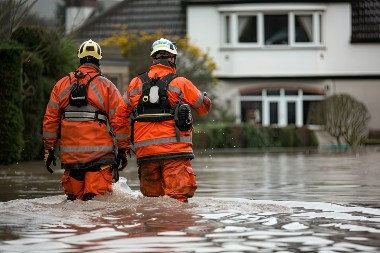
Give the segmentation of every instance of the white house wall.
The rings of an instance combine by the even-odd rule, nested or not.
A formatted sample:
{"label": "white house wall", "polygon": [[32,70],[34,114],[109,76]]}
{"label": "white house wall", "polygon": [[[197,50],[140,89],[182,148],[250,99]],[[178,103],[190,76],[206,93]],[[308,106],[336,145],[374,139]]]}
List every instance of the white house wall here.
{"label": "white house wall", "polygon": [[187,8],[187,32],[190,37],[191,42],[195,44],[204,50],[209,52],[210,56],[211,56],[217,61],[216,57],[220,56],[219,55],[220,39],[220,15],[216,8],[212,6],[204,6],[200,7],[196,6],[192,6]]}
{"label": "white house wall", "polygon": [[380,81],[378,80],[329,80],[329,94],[334,94],[345,93],[349,94],[354,97],[359,101],[365,104],[367,108],[371,115],[371,117],[368,125],[370,129],[379,130],[380,128],[380,113],[379,108],[380,102],[379,98],[380,94]]}
{"label": "white house wall", "polygon": [[[311,47],[293,48],[284,46],[273,48],[252,47],[244,48],[230,48],[222,47],[221,39],[222,35],[221,27],[220,6],[187,6],[187,30],[192,42],[208,52],[212,58],[216,61],[218,68],[215,75],[226,77],[237,77],[268,76],[272,77],[281,76],[310,76],[343,75],[379,74],[380,62],[380,46],[376,44],[350,44],[351,28],[351,6],[347,3],[335,3],[331,4],[318,5],[324,11],[323,30],[324,47]],[[279,4],[271,4],[272,8],[284,9],[284,5],[290,10],[289,5]],[[228,6],[232,10],[234,5]],[[309,5],[302,4],[305,8]]]}
{"label": "white house wall", "polygon": [[[215,60],[218,68],[215,74],[220,77],[226,77],[232,79],[222,79],[216,87],[218,96],[217,101],[218,105],[227,107],[237,118],[237,122],[241,120],[240,109],[240,90],[255,86],[269,87],[274,86],[301,86],[314,87],[320,89],[326,89],[326,95],[337,93],[349,93],[360,101],[365,103],[371,114],[369,125],[370,129],[380,129],[380,115],[378,111],[379,105],[380,83],[378,79],[371,80],[364,77],[368,75],[378,76],[380,72],[380,44],[362,43],[350,44],[351,28],[351,7],[349,3],[325,3],[319,4],[285,4],[277,3],[260,5],[256,4],[234,5],[197,6],[191,5],[187,7],[187,31],[191,41],[204,50]],[[323,11],[322,34],[323,42],[322,46],[297,48],[284,46],[275,48],[263,47],[232,48],[222,46],[222,25],[221,10],[241,10],[242,6],[247,10],[281,9],[286,10],[318,9]],[[361,79],[350,80],[350,76],[365,76]],[[347,77],[343,79],[329,78],[334,76]],[[295,77],[293,78],[284,78],[270,79],[278,77]],[[314,77],[305,79],[301,77]]]}
{"label": "white house wall", "polygon": [[327,7],[325,19],[326,43],[326,47],[324,55],[325,57],[325,74],[334,74],[338,75],[343,74],[350,75],[377,74],[379,73],[380,59],[380,44],[361,43],[353,44],[350,43],[351,29],[351,10],[349,4],[332,4]]}

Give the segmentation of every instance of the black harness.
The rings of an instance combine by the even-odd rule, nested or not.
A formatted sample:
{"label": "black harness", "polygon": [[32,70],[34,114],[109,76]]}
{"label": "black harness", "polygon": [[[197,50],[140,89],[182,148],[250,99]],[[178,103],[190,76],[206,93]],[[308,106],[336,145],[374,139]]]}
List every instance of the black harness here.
{"label": "black harness", "polygon": [[169,101],[167,92],[168,86],[171,81],[177,77],[177,75],[171,73],[161,78],[155,78],[151,79],[146,72],[138,75],[141,80],[143,84],[142,90],[142,94],[139,100],[137,107],[137,114],[136,121],[139,121],[139,117],[141,119],[140,121],[148,121],[157,122],[168,120],[173,118],[165,119],[168,117],[163,117],[159,119],[161,117],[153,117],[149,120],[151,114],[157,114],[163,116],[163,114],[172,114],[172,108]]}
{"label": "black harness", "polygon": [[133,117],[134,121],[141,122],[160,122],[170,120],[174,118],[173,114],[173,110],[170,104],[168,97],[167,91],[169,83],[178,76],[174,74],[169,74],[161,78],[155,78],[151,79],[146,72],[138,75],[141,80],[143,84],[142,90],[142,94],[138,102],[137,108],[134,108],[133,113]]}
{"label": "black harness", "polygon": [[80,84],[80,79],[85,77],[89,73],[85,74],[78,70],[74,72],[74,76],[76,79],[73,83],[69,74],[71,88],[70,91],[69,105],[64,109],[61,116],[61,120],[72,121],[76,122],[97,121],[103,122],[107,127],[107,131],[113,139],[114,145],[115,155],[117,152],[117,144],[114,133],[108,118],[108,114],[102,111],[88,103],[88,97],[87,95],[88,91],[88,87],[93,80],[99,76],[103,76],[101,74],[97,74],[92,77],[88,80],[86,84]]}
{"label": "black harness", "polygon": [[137,107],[133,109],[133,115],[131,123],[131,141],[133,144],[134,134],[134,122],[160,122],[170,120],[175,120],[176,140],[180,142],[180,131],[186,131],[192,129],[192,120],[190,106],[179,101],[173,106],[170,105],[167,92],[169,83],[178,76],[171,73],[161,78],[158,77],[151,79],[146,72],[138,75],[143,84],[142,90],[142,94],[139,99]]}
{"label": "black harness", "polygon": [[89,74],[84,74],[79,70],[74,71],[74,76],[76,80],[72,83],[71,82],[71,76],[69,75],[71,86],[69,102],[70,105],[79,107],[84,106],[88,104],[87,97],[87,93],[88,87],[92,80],[93,80],[101,74],[97,74],[92,77],[88,80],[86,84],[82,85],[79,83],[81,78],[82,79]]}

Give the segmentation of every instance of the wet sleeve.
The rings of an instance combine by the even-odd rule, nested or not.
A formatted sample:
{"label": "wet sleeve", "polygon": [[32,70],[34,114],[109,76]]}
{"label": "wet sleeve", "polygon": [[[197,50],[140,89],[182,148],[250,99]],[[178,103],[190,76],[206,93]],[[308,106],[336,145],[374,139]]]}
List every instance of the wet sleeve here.
{"label": "wet sleeve", "polygon": [[206,96],[206,94],[197,89],[197,88],[192,82],[187,79],[182,77],[177,81],[180,81],[183,85],[183,96],[182,101],[183,101],[191,105],[198,115],[201,116],[205,115],[209,113],[211,109],[212,102],[210,98]]}
{"label": "wet sleeve", "polygon": [[43,140],[45,149],[54,149],[58,139],[59,135],[59,130],[61,115],[61,111],[59,105],[59,87],[62,80],[60,80],[54,87],[51,93],[49,102],[46,107],[46,110],[43,121]]}
{"label": "wet sleeve", "polygon": [[130,95],[137,80],[133,79],[129,85],[127,90],[120,100],[115,116],[116,117],[114,129],[119,149],[125,149],[127,150],[131,148],[130,138],[131,136],[131,125],[130,118],[133,109],[131,100]]}

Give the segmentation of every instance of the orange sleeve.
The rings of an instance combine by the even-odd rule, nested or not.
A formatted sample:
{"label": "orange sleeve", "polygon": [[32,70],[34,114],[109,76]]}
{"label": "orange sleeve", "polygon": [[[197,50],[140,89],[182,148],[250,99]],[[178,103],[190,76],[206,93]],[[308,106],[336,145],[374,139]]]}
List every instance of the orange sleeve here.
{"label": "orange sleeve", "polygon": [[127,150],[131,148],[130,138],[131,136],[131,127],[130,118],[133,110],[132,101],[130,95],[135,92],[135,88],[138,83],[139,78],[134,78],[130,83],[127,90],[120,100],[118,108],[115,117],[116,117],[114,129],[119,149],[125,149]]}
{"label": "orange sleeve", "polygon": [[59,101],[60,87],[64,82],[69,82],[69,77],[64,77],[56,83],[51,93],[50,99],[46,107],[46,110],[43,121],[43,133],[44,149],[54,149],[56,144],[59,137],[59,129],[61,117],[61,110]]}
{"label": "orange sleeve", "polygon": [[197,87],[189,80],[183,77],[179,77],[175,79],[181,85],[183,93],[183,97],[182,100],[192,106],[192,107],[200,117],[201,116],[208,114],[210,112],[212,103],[211,99],[207,97],[204,93],[197,89]]}
{"label": "orange sleeve", "polygon": [[107,80],[109,82],[108,91],[108,111],[106,112],[108,115],[109,120],[112,126],[115,124],[116,120],[116,112],[118,107],[120,103],[121,97],[119,90],[116,87],[111,81]]}

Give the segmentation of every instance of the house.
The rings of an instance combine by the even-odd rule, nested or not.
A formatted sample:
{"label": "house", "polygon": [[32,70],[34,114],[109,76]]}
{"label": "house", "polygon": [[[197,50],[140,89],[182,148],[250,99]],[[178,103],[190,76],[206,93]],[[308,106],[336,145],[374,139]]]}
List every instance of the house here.
{"label": "house", "polygon": [[[369,126],[370,130],[380,130],[379,98],[380,90],[380,2],[376,0],[345,1],[341,0],[330,1],[300,0],[287,1],[281,0],[250,0],[127,0],[117,4],[104,13],[89,20],[79,30],[77,37],[80,41],[91,37],[95,40],[103,40],[119,30],[120,25],[127,25],[130,33],[144,31],[152,34],[157,30],[164,30],[168,35],[181,36],[188,34],[192,42],[208,52],[219,67],[215,73],[220,81],[216,88],[218,106],[223,106],[236,116],[238,122],[249,122],[265,126],[285,126],[290,124],[314,126],[309,116],[315,104],[336,93],[348,93],[366,105],[371,115]],[[109,70],[113,69],[115,59],[120,55],[116,53],[113,58],[105,58]]]}
{"label": "house", "polygon": [[314,104],[335,93],[348,93],[366,105],[371,115],[369,129],[380,130],[379,96],[380,89],[380,2],[376,0],[340,1],[280,1],[268,1],[212,0],[208,1],[186,0],[187,20],[187,33],[192,40],[204,50],[208,50],[218,67],[216,74],[220,81],[218,87],[219,103],[233,110],[239,122],[252,122],[266,126],[271,125],[285,126],[291,124],[299,126],[310,125],[309,113]]}
{"label": "house", "polygon": [[[131,34],[140,32],[153,33],[159,30],[169,37],[176,37],[174,36],[184,37],[186,33],[186,19],[185,10],[181,0],[126,0],[118,3],[99,15],[95,16],[90,16],[86,22],[77,30],[73,34],[78,42],[90,39],[100,42],[123,30],[125,25],[127,26],[127,32]],[[122,93],[125,91],[130,80],[128,68],[128,61],[120,54],[120,50],[116,47],[111,47],[102,47],[104,56],[101,63],[103,72],[107,77],[113,81]],[[85,6],[90,4],[88,0],[75,1],[67,0],[67,3],[74,5],[79,9],[83,9]],[[149,48],[146,55],[141,57],[149,57]]]}

